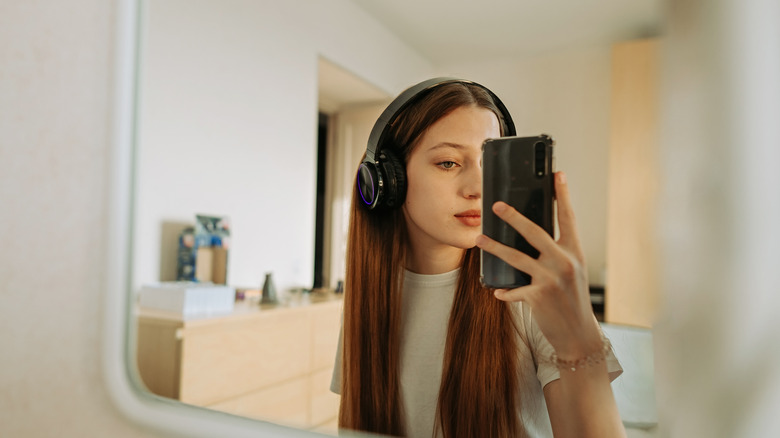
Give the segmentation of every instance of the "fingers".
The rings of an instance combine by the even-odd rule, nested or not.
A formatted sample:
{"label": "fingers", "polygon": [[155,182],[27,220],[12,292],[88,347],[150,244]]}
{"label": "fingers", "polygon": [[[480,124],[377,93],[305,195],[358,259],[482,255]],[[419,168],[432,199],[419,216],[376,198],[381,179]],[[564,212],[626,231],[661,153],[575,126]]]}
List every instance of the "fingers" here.
{"label": "fingers", "polygon": [[577,284],[583,275],[584,258],[576,229],[576,222],[565,174],[558,171],[555,175],[555,185],[558,209],[557,214],[560,236],[557,242],[542,228],[505,203],[499,201],[492,206],[495,214],[522,235],[530,244],[540,252],[540,257],[536,259],[518,250],[495,241],[483,235],[478,237],[476,242],[477,246],[503,260],[511,266],[530,275],[533,279],[531,285],[511,290],[499,290],[495,292],[496,298],[506,301],[537,301],[551,285],[554,290],[560,289],[561,284]]}
{"label": "fingers", "polygon": [[532,276],[538,269],[538,265],[534,259],[526,254],[514,248],[507,246],[484,235],[479,235],[476,240],[476,245],[483,250],[489,252],[502,260],[511,266]]}
{"label": "fingers", "polygon": [[519,288],[511,289],[497,289],[493,292],[495,297],[500,300],[510,302],[516,302],[520,301],[525,302],[531,305],[535,295],[540,293],[540,287],[531,285],[527,285]]}
{"label": "fingers", "polygon": [[514,208],[503,202],[496,202],[493,206],[493,210],[496,215],[507,223],[528,241],[528,243],[540,252],[554,251],[556,246],[554,240],[547,232],[532,221],[515,210]]}
{"label": "fingers", "polygon": [[557,202],[557,216],[560,234],[560,244],[569,249],[579,256],[583,256],[576,228],[576,221],[570,196],[566,175],[561,171],[555,173],[555,190]]}

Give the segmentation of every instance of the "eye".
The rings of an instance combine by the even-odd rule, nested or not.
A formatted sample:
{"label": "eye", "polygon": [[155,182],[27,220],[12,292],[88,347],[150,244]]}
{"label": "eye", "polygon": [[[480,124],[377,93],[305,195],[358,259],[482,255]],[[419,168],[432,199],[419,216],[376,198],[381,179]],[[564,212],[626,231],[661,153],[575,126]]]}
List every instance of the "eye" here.
{"label": "eye", "polygon": [[446,170],[449,170],[457,166],[457,163],[453,161],[444,161],[437,163],[437,167],[438,166]]}

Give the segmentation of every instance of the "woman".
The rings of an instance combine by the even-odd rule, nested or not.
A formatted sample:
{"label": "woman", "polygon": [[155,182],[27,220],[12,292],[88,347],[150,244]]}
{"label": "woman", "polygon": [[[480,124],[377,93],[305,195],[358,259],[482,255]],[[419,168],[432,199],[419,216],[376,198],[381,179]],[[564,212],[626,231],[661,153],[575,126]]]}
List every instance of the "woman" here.
{"label": "woman", "polygon": [[[432,80],[409,89],[393,102],[375,127],[353,196],[347,256],[343,329],[332,389],[341,394],[340,428],[419,437],[593,436],[606,437],[625,435],[609,384],[621,371],[591,312],[588,291],[587,273],[576,231],[565,175],[559,171],[555,176],[560,237],[556,242],[546,232],[502,202],[493,206],[493,211],[525,237],[541,254],[536,260],[481,235],[481,142],[514,131],[509,115],[496,96],[478,84],[456,80]],[[512,290],[487,290],[479,281],[479,248],[492,253],[533,277],[530,285]],[[380,189],[384,192],[385,204],[376,206]]]}

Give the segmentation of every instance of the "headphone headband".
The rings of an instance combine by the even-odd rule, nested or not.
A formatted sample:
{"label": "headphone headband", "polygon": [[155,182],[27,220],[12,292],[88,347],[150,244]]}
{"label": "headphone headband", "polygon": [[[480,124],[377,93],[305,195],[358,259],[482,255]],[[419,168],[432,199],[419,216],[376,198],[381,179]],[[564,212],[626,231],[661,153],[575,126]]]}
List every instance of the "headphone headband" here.
{"label": "headphone headband", "polygon": [[504,122],[505,128],[504,136],[511,136],[515,135],[515,127],[512,119],[508,111],[497,95],[487,88],[473,81],[450,77],[438,77],[426,80],[408,88],[392,101],[379,117],[373,127],[371,131],[367,145],[366,156],[366,160],[376,161],[376,157],[389,128],[401,112],[412,103],[417,100],[417,97],[425,94],[430,90],[438,86],[450,83],[458,83],[469,84],[478,86],[488,92],[500,112]]}
{"label": "headphone headband", "polygon": [[392,149],[382,150],[385,138],[395,120],[402,111],[429,91],[434,88],[444,84],[455,83],[470,84],[480,87],[489,94],[500,113],[505,129],[504,136],[512,136],[516,135],[514,123],[507,109],[498,97],[487,88],[475,82],[461,79],[445,77],[440,77],[427,80],[417,84],[407,89],[391,102],[378,118],[371,131],[367,145],[366,156],[358,169],[357,186],[359,194],[364,204],[368,209],[372,210],[378,207],[385,208],[397,208],[403,203],[406,191],[406,184],[405,165],[402,157],[397,157]]}

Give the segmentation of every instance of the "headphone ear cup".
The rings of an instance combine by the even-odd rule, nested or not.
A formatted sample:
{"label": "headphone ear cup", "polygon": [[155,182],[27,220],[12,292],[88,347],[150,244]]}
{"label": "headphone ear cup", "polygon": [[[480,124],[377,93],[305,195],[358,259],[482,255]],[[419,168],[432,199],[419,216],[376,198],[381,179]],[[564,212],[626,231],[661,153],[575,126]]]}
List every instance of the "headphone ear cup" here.
{"label": "headphone ear cup", "polygon": [[381,151],[379,160],[383,176],[383,198],[381,201],[383,206],[389,208],[397,208],[404,202],[406,193],[406,185],[405,164],[389,148]]}
{"label": "headphone ear cup", "polygon": [[379,180],[380,176],[377,171],[377,169],[373,163],[369,161],[364,161],[360,166],[358,170],[357,183],[358,192],[365,206],[371,209],[375,208],[381,197]]}

